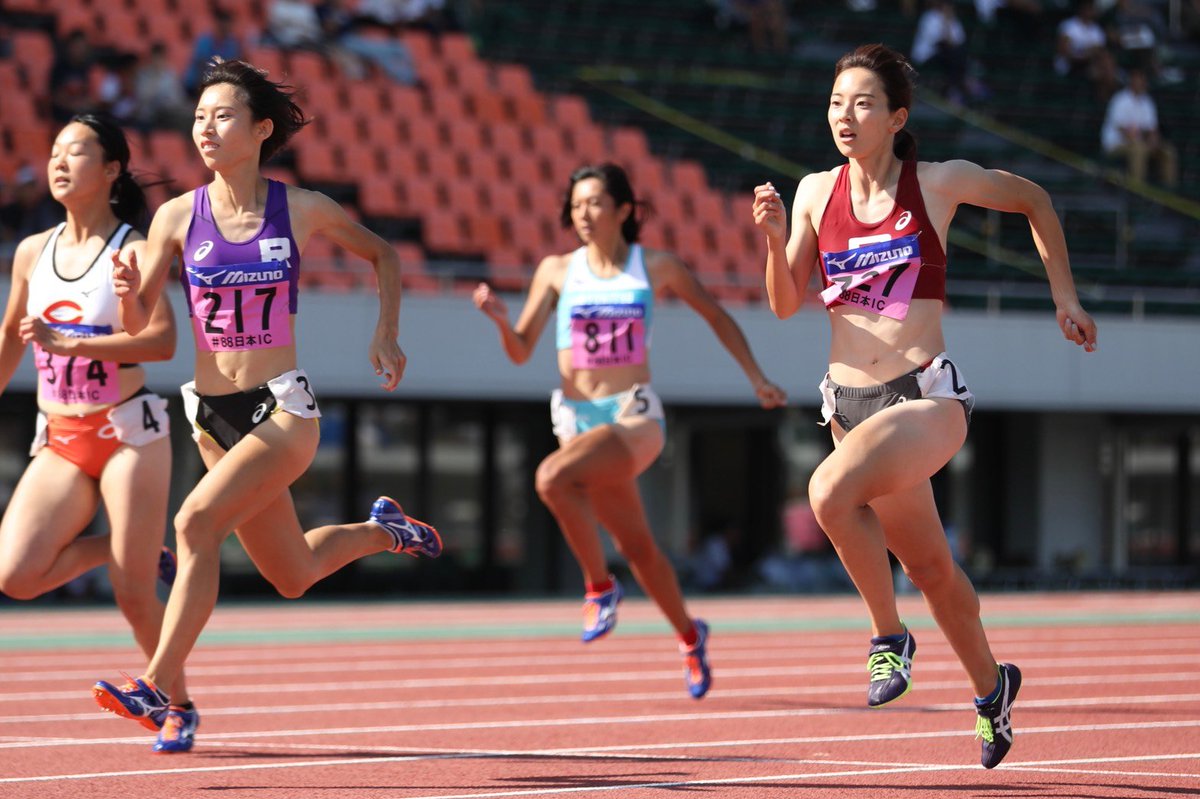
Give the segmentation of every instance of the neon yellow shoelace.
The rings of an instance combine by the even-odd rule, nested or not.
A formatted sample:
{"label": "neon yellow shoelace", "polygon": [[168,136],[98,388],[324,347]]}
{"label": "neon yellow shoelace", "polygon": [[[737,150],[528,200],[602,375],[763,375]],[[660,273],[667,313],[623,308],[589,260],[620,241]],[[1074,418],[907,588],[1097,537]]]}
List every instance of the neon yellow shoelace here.
{"label": "neon yellow shoelace", "polygon": [[906,663],[901,657],[892,652],[879,652],[869,656],[867,667],[870,672],[872,682],[889,680],[895,670],[906,668]]}

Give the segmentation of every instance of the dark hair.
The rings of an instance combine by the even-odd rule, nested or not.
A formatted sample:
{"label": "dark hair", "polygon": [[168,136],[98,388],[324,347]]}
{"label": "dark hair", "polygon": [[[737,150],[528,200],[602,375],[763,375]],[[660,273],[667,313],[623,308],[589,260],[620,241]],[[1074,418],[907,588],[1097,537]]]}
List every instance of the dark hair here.
{"label": "dark hair", "polygon": [[[911,109],[916,72],[907,58],[900,53],[882,44],[866,44],[840,57],[835,68],[835,78],[847,69],[856,68],[867,69],[876,75],[882,84],[888,101],[888,110],[893,112],[901,108]],[[915,137],[905,128],[895,134],[893,152],[901,160],[916,160],[917,145]]]}
{"label": "dark hair", "polygon": [[305,117],[301,108],[293,101],[294,91],[292,86],[270,80],[266,72],[240,60],[225,61],[215,56],[204,72],[198,88],[201,93],[210,86],[221,84],[230,84],[238,90],[239,98],[250,108],[254,121],[270,119],[274,124],[272,134],[262,143],[260,151],[260,164],[266,162],[286,145],[292,136],[310,122]]}
{"label": "dark hair", "polygon": [[129,172],[130,148],[124,131],[112,117],[99,113],[86,113],[73,116],[68,124],[75,123],[86,125],[96,134],[106,162],[117,161],[120,166],[120,172],[110,188],[110,203],[117,218],[136,227],[141,227],[148,214],[147,201],[142,187]]}
{"label": "dark hair", "polygon": [[609,162],[600,164],[587,165],[577,168],[570,176],[560,216],[561,223],[564,228],[569,228],[573,225],[571,211],[573,188],[580,181],[591,178],[599,179],[604,186],[604,190],[612,197],[617,207],[626,204],[632,205],[632,211],[622,224],[621,233],[627,243],[637,242],[646,215],[650,210],[650,206],[644,201],[636,199],[629,179],[623,168],[613,163]]}

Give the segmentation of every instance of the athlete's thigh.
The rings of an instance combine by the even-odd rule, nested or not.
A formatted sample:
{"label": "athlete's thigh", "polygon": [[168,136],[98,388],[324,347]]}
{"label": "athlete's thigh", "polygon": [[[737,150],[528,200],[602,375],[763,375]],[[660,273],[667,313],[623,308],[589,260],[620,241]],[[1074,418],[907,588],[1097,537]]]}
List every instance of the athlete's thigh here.
{"label": "athlete's thigh", "polygon": [[575,437],[550,456],[556,468],[574,479],[587,483],[602,483],[626,481],[637,476],[653,462],[662,449],[662,431],[656,421],[639,419],[624,423],[601,425]]}
{"label": "athlete's thigh", "polygon": [[119,569],[134,581],[146,580],[152,585],[166,526],[171,468],[171,447],[169,438],[164,437],[140,447],[123,446],[114,453],[101,476],[100,489],[111,528],[112,567]]}
{"label": "athlete's thigh", "polygon": [[257,427],[227,452],[223,452],[205,437],[200,440],[201,456],[209,468],[185,501],[185,508],[202,514],[216,532],[228,532],[240,527],[242,523],[259,515],[263,510],[277,501],[279,496],[307,469],[315,453],[319,434],[315,420],[306,420],[280,413]]}
{"label": "athlete's thigh", "polygon": [[55,561],[59,554],[88,524],[97,512],[99,494],[96,483],[76,466],[48,449],[43,449],[32,460],[16,486],[0,524],[0,560],[7,564],[20,564],[22,568],[45,570]]}
{"label": "athlete's thigh", "polygon": [[933,560],[951,557],[929,478],[905,489],[872,499],[870,505],[875,512],[883,529],[887,546],[900,561],[907,566],[914,566]]}
{"label": "athlete's thigh", "polygon": [[872,416],[841,437],[834,450],[818,468],[826,474],[833,474],[855,486],[866,499],[903,491],[926,480],[944,466],[961,446],[966,435],[966,421],[959,401],[943,399],[920,399],[894,405]]}

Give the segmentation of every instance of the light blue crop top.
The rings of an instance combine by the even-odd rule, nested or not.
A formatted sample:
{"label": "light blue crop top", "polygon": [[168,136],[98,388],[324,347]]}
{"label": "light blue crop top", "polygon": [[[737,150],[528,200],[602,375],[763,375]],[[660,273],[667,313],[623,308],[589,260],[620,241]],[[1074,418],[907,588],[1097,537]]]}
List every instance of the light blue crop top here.
{"label": "light blue crop top", "polygon": [[642,363],[649,348],[654,296],[646,271],[642,246],[631,243],[624,271],[611,278],[598,278],[588,266],[586,246],[572,252],[557,305],[556,346],[558,350],[576,349],[576,366],[591,368]]}

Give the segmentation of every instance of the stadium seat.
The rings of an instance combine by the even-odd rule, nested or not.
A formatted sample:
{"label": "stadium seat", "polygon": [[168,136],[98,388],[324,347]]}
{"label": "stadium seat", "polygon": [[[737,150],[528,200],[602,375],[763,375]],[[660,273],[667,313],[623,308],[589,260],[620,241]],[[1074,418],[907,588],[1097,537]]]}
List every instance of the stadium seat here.
{"label": "stadium seat", "polygon": [[16,30],[12,34],[12,59],[15,64],[19,64],[28,77],[30,90],[37,96],[48,96],[49,74],[54,61],[53,43],[50,36],[40,31]]}

